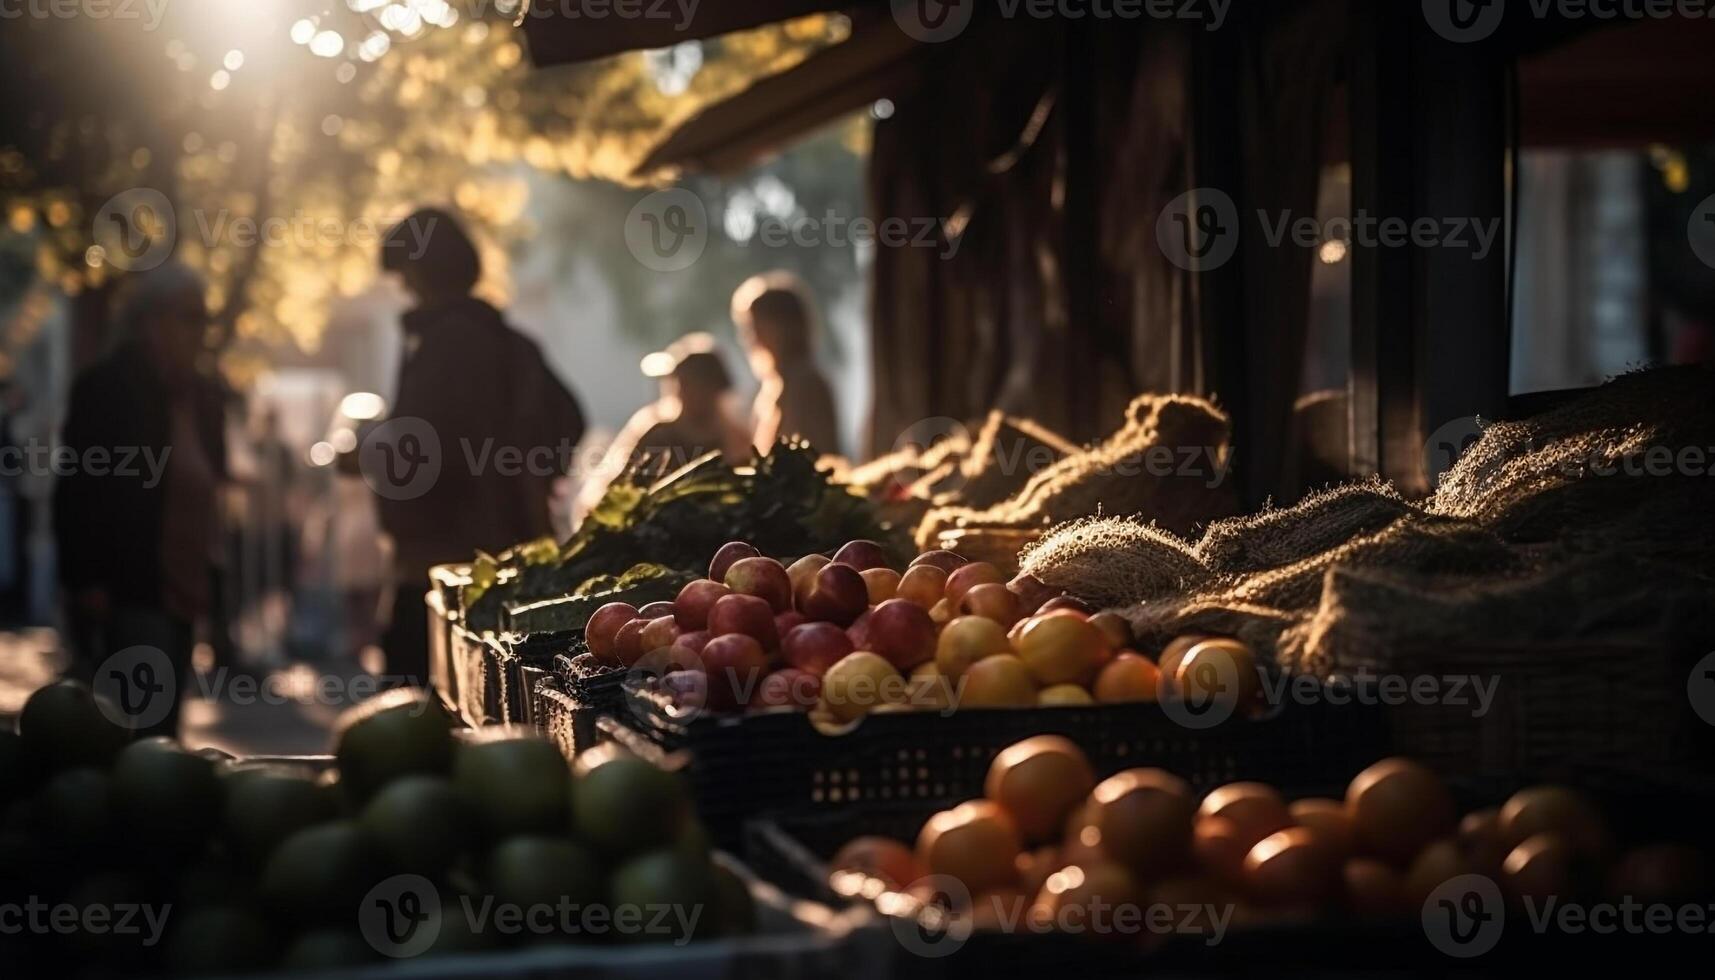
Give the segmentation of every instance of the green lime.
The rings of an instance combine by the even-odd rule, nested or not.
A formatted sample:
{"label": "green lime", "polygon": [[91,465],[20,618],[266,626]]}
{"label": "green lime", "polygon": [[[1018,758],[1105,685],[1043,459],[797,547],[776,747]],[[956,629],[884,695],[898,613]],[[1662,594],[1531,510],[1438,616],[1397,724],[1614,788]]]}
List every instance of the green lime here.
{"label": "green lime", "polygon": [[452,723],[434,693],[420,689],[398,689],[382,693],[345,712],[335,725],[336,753],[343,786],[355,804],[361,804],[392,779],[411,774],[445,774],[453,755]]}
{"label": "green lime", "polygon": [[712,914],[720,892],[712,864],[672,849],[651,851],[633,858],[614,870],[609,882],[610,900],[616,922],[629,915],[642,927],[618,933],[618,939],[635,942],[681,942],[689,938],[710,934],[718,927]]}
{"label": "green lime", "polygon": [[50,779],[36,798],[34,816],[38,832],[45,838],[76,847],[104,847],[112,842],[114,819],[111,780],[105,772],[91,768],[75,768],[58,773]]}
{"label": "green lime", "polygon": [[261,968],[272,962],[275,937],[266,922],[254,912],[238,907],[214,906],[188,910],[182,915],[173,915],[165,953],[168,970],[173,975],[198,974],[225,974],[247,972]]}
{"label": "green lime", "polygon": [[82,766],[105,767],[128,740],[127,732],[108,718],[101,710],[88,686],[79,681],[64,678],[39,689],[28,698],[18,718],[18,731],[26,753],[42,760],[53,770]]}
{"label": "green lime", "polygon": [[536,908],[557,908],[566,904],[583,907],[599,904],[603,898],[603,877],[599,860],[588,848],[561,838],[520,835],[502,842],[491,852],[487,865],[488,884],[497,904],[525,910]]}
{"label": "green lime", "polygon": [[473,821],[465,801],[444,777],[419,775],[405,777],[392,782],[373,797],[360,817],[360,825],[395,869],[435,877],[449,868],[473,838]]}
{"label": "green lime", "polygon": [[689,798],[681,779],[609,743],[578,755],[571,797],[573,825],[576,834],[605,853],[618,856],[671,844],[679,835],[691,811]]}
{"label": "green lime", "polygon": [[117,755],[112,771],[112,790],[116,816],[128,832],[149,843],[153,856],[183,856],[204,846],[220,817],[221,786],[211,760],[185,751],[178,743],[163,737],[151,737],[130,744]]}
{"label": "green lime", "polygon": [[291,942],[280,958],[279,967],[286,970],[308,972],[366,965],[378,959],[377,953],[359,934],[343,929],[325,928],[305,932]]}
{"label": "green lime", "polygon": [[239,860],[259,866],[280,843],[296,831],[335,818],[337,810],[332,792],[318,784],[315,776],[306,770],[287,765],[232,773],[226,779],[226,797],[223,816],[223,833]]}
{"label": "green lime", "polygon": [[454,764],[454,785],[475,815],[483,832],[492,840],[518,834],[563,832],[571,774],[564,758],[551,743],[533,734],[521,734],[518,729],[499,728],[480,732],[459,746]]}
{"label": "green lime", "polygon": [[354,822],[342,820],[312,826],[288,836],[276,849],[265,864],[258,889],[266,904],[296,921],[346,925],[358,921],[359,904],[370,889],[385,877],[372,844]]}
{"label": "green lime", "polygon": [[39,786],[42,775],[41,757],[28,751],[22,737],[11,731],[0,731],[0,810],[29,795]]}

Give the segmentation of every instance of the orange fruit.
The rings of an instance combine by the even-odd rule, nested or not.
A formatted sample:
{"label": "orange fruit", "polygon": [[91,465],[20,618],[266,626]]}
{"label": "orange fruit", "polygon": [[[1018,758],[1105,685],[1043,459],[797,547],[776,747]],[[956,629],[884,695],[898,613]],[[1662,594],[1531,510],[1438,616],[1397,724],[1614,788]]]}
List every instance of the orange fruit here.
{"label": "orange fruit", "polygon": [[1231,706],[1235,713],[1242,714],[1258,702],[1262,693],[1262,684],[1255,657],[1249,647],[1234,639],[1213,639],[1197,644],[1186,653],[1176,670],[1174,685],[1186,700],[1202,704],[1217,703]]}
{"label": "orange fruit", "polygon": [[1196,804],[1189,786],[1180,778],[1160,769],[1131,769],[1112,776],[1094,788],[1088,813],[1090,823],[1098,829],[1101,848],[1115,861],[1146,879],[1156,877],[1182,863],[1191,843]]}
{"label": "orange fruit", "polygon": [[1256,844],[1246,857],[1244,868],[1248,893],[1260,902],[1270,905],[1317,905],[1333,896],[1342,876],[1341,857],[1318,832],[1305,827],[1292,827],[1273,833]]}
{"label": "orange fruit", "polygon": [[1110,649],[1117,652],[1130,647],[1132,642],[1132,632],[1130,624],[1122,615],[1112,611],[1103,611],[1090,616],[1088,621],[1102,632],[1108,643]]}
{"label": "orange fruit", "polygon": [[1243,881],[1243,865],[1251,845],[1245,840],[1246,834],[1239,824],[1230,818],[1217,816],[1196,819],[1192,848],[1196,861],[1207,871],[1230,884],[1237,885]]}
{"label": "orange fruit", "polygon": [[968,667],[959,679],[958,707],[1030,707],[1036,705],[1037,687],[1026,665],[1019,657],[1009,654],[1000,654],[987,657]]}
{"label": "orange fruit", "polygon": [[1074,684],[1058,684],[1041,689],[1037,696],[1037,705],[1042,706],[1077,706],[1092,705],[1096,703],[1090,692],[1081,686]]}
{"label": "orange fruit", "polygon": [[1227,817],[1235,823],[1247,851],[1263,838],[1291,825],[1291,816],[1279,793],[1272,787],[1258,782],[1238,782],[1219,787],[1205,797],[1197,813],[1199,820],[1214,817]]}
{"label": "orange fruit", "polygon": [[992,619],[979,616],[962,616],[949,623],[943,628],[937,641],[935,663],[942,676],[958,679],[973,664],[989,656],[1012,652],[1004,628]]}
{"label": "orange fruit", "polygon": [[1054,735],[1040,735],[1015,743],[998,754],[988,770],[984,788],[987,798],[1003,806],[1013,818],[1026,843],[1039,843],[1051,840],[1060,833],[1072,811],[1081,804],[1096,784],[1094,771],[1082,750],[1067,738]]}
{"label": "orange fruit", "polygon": [[971,894],[1003,888],[1015,888],[1019,885],[1016,860],[1022,849],[1018,828],[1008,813],[995,802],[977,799],[931,816],[920,833],[916,848],[917,862],[931,874],[945,875],[959,880]]}
{"label": "orange fruit", "polygon": [[1349,785],[1345,800],[1360,851],[1405,866],[1429,843],[1451,833],[1456,829],[1457,813],[1452,796],[1439,775],[1409,759],[1391,758],[1380,761],[1359,773]]}
{"label": "orange fruit", "polygon": [[1045,685],[1086,682],[1097,671],[1106,653],[1106,640],[1100,630],[1085,620],[1069,616],[1050,615],[1035,618],[1020,634],[1018,640],[1019,655],[1038,682]]}
{"label": "orange fruit", "polygon": [[1155,664],[1138,654],[1129,651],[1121,653],[1100,669],[1093,687],[1094,696],[1100,703],[1151,702],[1157,700],[1160,674]]}
{"label": "orange fruit", "polygon": [[913,851],[902,842],[881,836],[862,836],[852,840],[840,848],[828,865],[832,872],[855,871],[884,880],[897,888],[906,887],[922,876]]}
{"label": "orange fruit", "polygon": [[1078,930],[1095,935],[1096,928],[1104,919],[1111,924],[1120,909],[1129,907],[1126,917],[1134,916],[1144,901],[1144,894],[1135,877],[1126,869],[1114,863],[1095,862],[1085,865],[1069,865],[1047,877],[1032,908],[1032,919],[1047,926]]}
{"label": "orange fruit", "polygon": [[1161,695],[1165,698],[1171,696],[1171,692],[1175,690],[1177,671],[1185,656],[1196,646],[1210,637],[1192,634],[1175,638],[1164,647],[1156,659],[1160,673]]}
{"label": "orange fruit", "polygon": [[1318,832],[1342,858],[1350,856],[1355,849],[1355,832],[1349,815],[1342,801],[1322,798],[1308,798],[1293,802],[1289,807],[1289,815],[1294,823]]}

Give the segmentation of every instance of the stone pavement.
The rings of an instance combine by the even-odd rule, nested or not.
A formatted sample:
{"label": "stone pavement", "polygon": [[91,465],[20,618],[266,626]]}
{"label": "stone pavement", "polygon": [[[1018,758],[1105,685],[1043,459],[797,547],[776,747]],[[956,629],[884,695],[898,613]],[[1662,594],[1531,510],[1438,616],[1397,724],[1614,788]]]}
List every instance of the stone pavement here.
{"label": "stone pavement", "polygon": [[[329,751],[331,727],[341,710],[375,693],[376,678],[354,663],[295,663],[259,674],[213,668],[205,647],[198,652],[199,673],[183,712],[181,736],[188,748],[216,747],[237,755],[285,755],[318,754]],[[0,633],[0,720],[7,725],[33,690],[53,680],[66,662],[53,629],[40,628]]]}

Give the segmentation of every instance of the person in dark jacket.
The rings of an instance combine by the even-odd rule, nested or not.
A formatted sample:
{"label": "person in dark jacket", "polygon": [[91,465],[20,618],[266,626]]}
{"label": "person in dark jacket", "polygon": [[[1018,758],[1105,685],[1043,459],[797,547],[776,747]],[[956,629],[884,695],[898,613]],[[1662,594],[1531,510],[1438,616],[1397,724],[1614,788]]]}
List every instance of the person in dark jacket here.
{"label": "person in dark jacket", "polygon": [[197,620],[208,613],[219,485],[226,479],[223,389],[201,370],[208,319],[202,278],[181,265],[170,263],[142,275],[121,305],[121,345],[74,381],[57,461],[54,513],[61,582],[66,593],[78,672],[105,688],[97,667],[118,652],[144,646],[165,659],[170,678],[159,677],[159,659],[149,664],[158,693],[172,692],[165,711],[121,704],[142,732],[175,735],[179,711],[191,678],[191,654]]}
{"label": "person in dark jacket", "polygon": [[[396,594],[393,617],[382,643],[391,681],[423,684],[427,671],[427,571],[433,565],[469,561],[478,549],[490,553],[551,534],[550,496],[586,426],[579,403],[548,367],[537,344],[510,327],[499,310],[471,294],[482,273],[477,250],[453,214],[423,208],[389,231],[382,244],[382,269],[398,274],[417,304],[403,315],[404,349],[393,410],[362,451],[366,479],[377,493],[381,526],[394,540]],[[417,465],[432,453],[435,468],[423,472]]]}

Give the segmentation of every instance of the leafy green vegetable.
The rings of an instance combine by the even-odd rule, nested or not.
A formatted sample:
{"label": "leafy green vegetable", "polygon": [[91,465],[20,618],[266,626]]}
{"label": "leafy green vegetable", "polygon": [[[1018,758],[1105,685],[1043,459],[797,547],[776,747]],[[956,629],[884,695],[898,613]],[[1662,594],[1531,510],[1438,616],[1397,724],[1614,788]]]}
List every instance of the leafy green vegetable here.
{"label": "leafy green vegetable", "polygon": [[612,590],[641,563],[692,575],[702,574],[716,549],[730,540],[747,540],[765,554],[786,559],[829,550],[857,537],[879,540],[905,556],[909,543],[895,530],[879,522],[870,503],[849,488],[830,482],[805,444],[783,440],[749,466],[729,467],[714,453],[663,476],[646,466],[630,470],[613,483],[574,534],[550,556],[539,541],[516,546],[493,558],[494,571],[483,587],[466,586],[461,598],[468,626],[479,631],[498,629],[505,606],[568,595],[589,595]]}

